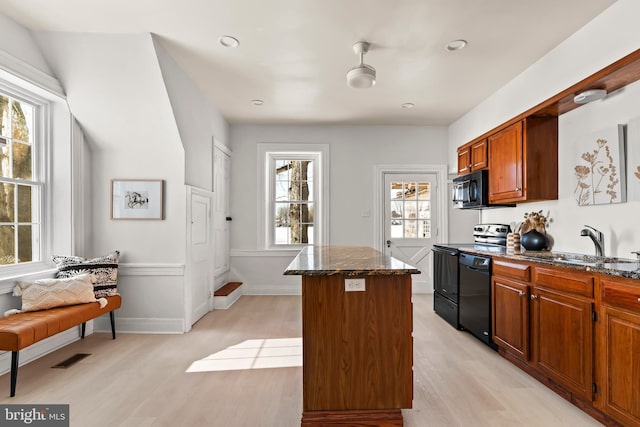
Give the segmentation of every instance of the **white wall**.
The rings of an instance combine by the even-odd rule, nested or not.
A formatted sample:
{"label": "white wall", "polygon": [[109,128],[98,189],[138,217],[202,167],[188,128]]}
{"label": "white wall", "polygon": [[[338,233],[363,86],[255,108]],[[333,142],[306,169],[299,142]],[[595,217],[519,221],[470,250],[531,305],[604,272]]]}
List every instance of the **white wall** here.
{"label": "white wall", "polygon": [[43,55],[35,42],[31,32],[19,24],[4,15],[0,13],[0,48],[12,56],[21,60],[40,71],[51,76],[52,73]]}
{"label": "white wall", "polygon": [[[640,47],[640,34],[637,30],[637,18],[640,14],[640,2],[633,0],[620,0],[485,101],[449,127],[449,164],[451,170],[455,169],[456,148],[472,139],[572,85]],[[640,228],[633,226],[640,204],[636,202],[602,206],[578,207],[573,197],[571,145],[577,137],[602,128],[626,122],[631,118],[639,116],[638,87],[636,83],[607,100],[581,107],[560,117],[559,124],[559,201],[523,204],[511,209],[496,209],[483,211],[482,218],[483,222],[503,222],[520,221],[524,213],[542,209],[545,213],[549,212],[552,222],[548,228],[555,241],[554,250],[594,254],[594,246],[588,238],[579,236],[579,231],[584,224],[590,224],[605,233],[605,254],[612,256],[630,257],[630,251],[640,249]]]}
{"label": "white wall", "polygon": [[217,141],[228,146],[228,139],[229,125],[216,108],[193,83],[164,48],[157,38],[153,37],[154,45],[162,74],[180,136],[185,152],[185,184],[213,191],[212,163],[213,159],[213,135]]}
{"label": "white wall", "polygon": [[265,126],[231,125],[231,136],[233,159],[231,185],[233,222],[231,223],[232,273],[245,284],[243,293],[299,293],[300,276],[286,277],[281,274],[297,251],[279,256],[272,252],[259,252],[257,223],[264,218],[264,213],[258,210],[256,187],[257,183],[257,143],[264,142],[277,143],[330,144],[330,168],[329,185],[330,191],[329,238],[332,245],[374,246],[373,212],[369,217],[361,217],[362,209],[373,210],[373,188],[374,165],[386,165],[445,164],[447,153],[447,130],[443,127],[357,126]]}

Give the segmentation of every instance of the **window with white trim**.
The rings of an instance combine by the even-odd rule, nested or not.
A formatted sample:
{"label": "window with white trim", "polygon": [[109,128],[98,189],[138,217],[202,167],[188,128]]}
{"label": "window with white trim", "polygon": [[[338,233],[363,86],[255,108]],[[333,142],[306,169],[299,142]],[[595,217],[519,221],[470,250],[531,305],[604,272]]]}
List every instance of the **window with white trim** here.
{"label": "window with white trim", "polygon": [[37,261],[41,260],[41,241],[42,195],[43,177],[37,162],[40,155],[39,130],[42,122],[41,106],[32,100],[28,100],[0,87],[0,267]]}
{"label": "window with white trim", "polygon": [[319,245],[328,244],[326,217],[328,198],[325,194],[328,186],[322,181],[326,175],[328,146],[315,144],[306,145],[294,144],[259,144],[259,155],[262,159],[263,171],[265,177],[262,197],[264,201],[264,229],[260,230],[264,238],[264,247],[268,249],[286,249],[309,245]]}

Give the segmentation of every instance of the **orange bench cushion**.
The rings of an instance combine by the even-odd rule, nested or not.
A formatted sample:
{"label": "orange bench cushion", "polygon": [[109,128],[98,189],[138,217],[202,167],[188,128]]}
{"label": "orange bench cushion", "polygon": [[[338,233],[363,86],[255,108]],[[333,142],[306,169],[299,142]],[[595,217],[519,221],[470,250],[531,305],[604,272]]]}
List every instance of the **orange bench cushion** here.
{"label": "orange bench cushion", "polygon": [[98,302],[94,302],[62,307],[58,307],[40,311],[20,313],[6,317],[0,319],[0,350],[11,351],[18,351],[44,339],[93,319],[121,307],[121,295],[106,296],[108,302],[105,308],[101,309]]}

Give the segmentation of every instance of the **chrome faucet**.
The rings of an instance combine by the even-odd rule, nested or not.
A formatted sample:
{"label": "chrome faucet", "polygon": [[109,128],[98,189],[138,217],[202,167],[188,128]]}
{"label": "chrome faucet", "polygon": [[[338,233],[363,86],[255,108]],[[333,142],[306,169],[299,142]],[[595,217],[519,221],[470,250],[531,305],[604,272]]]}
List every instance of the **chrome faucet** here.
{"label": "chrome faucet", "polygon": [[580,235],[582,236],[586,236],[590,237],[593,242],[595,246],[596,256],[604,256],[604,238],[603,233],[590,226],[585,225],[583,229],[581,230]]}

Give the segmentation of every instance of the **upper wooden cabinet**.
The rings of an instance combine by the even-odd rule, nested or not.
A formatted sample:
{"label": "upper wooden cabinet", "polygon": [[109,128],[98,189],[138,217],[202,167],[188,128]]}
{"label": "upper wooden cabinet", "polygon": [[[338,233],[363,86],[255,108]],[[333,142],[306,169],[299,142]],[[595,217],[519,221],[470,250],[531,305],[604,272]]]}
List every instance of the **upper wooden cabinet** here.
{"label": "upper wooden cabinet", "polygon": [[489,187],[489,203],[511,203],[547,200],[554,200],[558,198],[558,122],[557,117],[528,117],[488,137]]}
{"label": "upper wooden cabinet", "polygon": [[466,144],[458,149],[458,174],[461,175],[487,168],[488,166],[488,148],[487,139],[483,139],[483,140],[475,142],[471,144]]}

